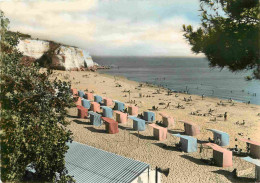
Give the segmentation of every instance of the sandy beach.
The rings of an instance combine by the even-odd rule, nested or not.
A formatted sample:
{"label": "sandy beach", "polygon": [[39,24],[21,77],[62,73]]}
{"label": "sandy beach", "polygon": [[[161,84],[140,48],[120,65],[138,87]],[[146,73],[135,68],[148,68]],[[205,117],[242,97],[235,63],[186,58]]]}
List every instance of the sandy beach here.
{"label": "sandy beach", "polygon": [[[235,147],[235,143],[246,152],[246,143],[239,141],[235,141],[235,138],[250,138],[255,141],[260,141],[260,137],[259,133],[260,129],[260,106],[256,105],[234,102],[230,102],[216,98],[210,98],[206,97],[202,100],[201,96],[177,93],[179,94],[166,95],[168,90],[144,84],[139,88],[140,83],[128,80],[122,77],[116,77],[94,72],[82,71],[54,71],[53,78],[57,77],[64,81],[71,81],[72,87],[79,90],[88,91],[101,96],[124,102],[127,106],[132,99],[139,108],[139,114],[144,111],[151,110],[153,106],[158,107],[158,111],[154,111],[156,114],[156,120],[161,121],[161,117],[158,112],[164,112],[175,119],[175,127],[168,129],[167,141],[158,141],[153,138],[153,131],[151,127],[140,133],[140,138],[138,144],[138,136],[136,131],[132,131],[132,120],[129,119],[127,124],[119,124],[119,133],[115,134],[108,134],[104,132],[105,126],[95,127],[89,124],[89,119],[77,119],[77,107],[68,110],[69,112],[71,124],[68,128],[74,133],[73,140],[98,148],[150,164],[153,169],[156,166],[163,168],[170,168],[170,173],[168,177],[162,176],[162,182],[169,183],[178,182],[254,182],[255,173],[253,165],[241,160],[239,157],[233,156],[233,167],[226,168],[222,168],[215,166],[210,166],[200,161],[200,157],[207,158],[212,157],[212,150],[206,149],[201,153],[186,153],[178,151],[175,147],[175,143],[179,143],[179,138],[171,136],[171,133],[180,133],[184,131],[183,123],[177,121],[182,120],[193,122],[199,125],[201,133],[197,136],[198,142],[204,142],[213,137],[212,132],[205,129],[211,128],[223,131],[230,135],[230,144],[227,148]],[[231,173],[235,167],[237,170],[252,169],[252,173],[239,179],[232,179]],[[227,119],[225,122],[223,115],[227,111]],[[191,96],[192,101],[184,101],[184,97],[187,99]],[[209,109],[213,110],[212,115],[208,115]],[[130,97],[128,93],[124,90],[131,90]],[[164,109],[170,101],[169,108]],[[178,104],[183,106],[183,108],[177,108]],[[244,119],[245,124],[241,125]],[[121,88],[116,86],[121,84]],[[140,93],[145,97],[140,97]]]}

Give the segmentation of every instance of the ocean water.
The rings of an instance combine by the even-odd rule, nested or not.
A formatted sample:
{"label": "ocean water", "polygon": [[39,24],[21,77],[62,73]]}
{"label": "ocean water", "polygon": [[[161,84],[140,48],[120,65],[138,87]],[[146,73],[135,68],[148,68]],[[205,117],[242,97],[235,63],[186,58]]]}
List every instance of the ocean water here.
{"label": "ocean water", "polygon": [[97,72],[118,76],[123,76],[131,80],[142,82],[147,82],[165,87],[173,90],[182,92],[187,91],[191,94],[201,95],[203,94],[210,97],[217,97],[223,99],[227,99],[231,98],[234,100],[241,102],[248,102],[260,105],[260,81],[255,80],[247,81],[243,78],[246,76],[251,75],[251,71],[245,71],[237,73],[233,73],[225,69],[221,70],[217,68],[213,69],[208,67],[208,61],[204,58],[192,58],[170,57],[100,57],[94,56],[93,60],[99,64],[112,66],[112,68],[107,70],[100,70]]}

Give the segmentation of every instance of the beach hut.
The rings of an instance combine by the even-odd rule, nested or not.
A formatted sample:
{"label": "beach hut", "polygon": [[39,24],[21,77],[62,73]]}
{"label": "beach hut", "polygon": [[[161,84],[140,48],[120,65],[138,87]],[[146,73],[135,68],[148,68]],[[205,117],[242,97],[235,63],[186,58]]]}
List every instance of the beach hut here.
{"label": "beach hut", "polygon": [[184,128],[185,134],[191,136],[195,136],[199,134],[200,132],[200,127],[196,124],[194,123],[181,120],[179,121],[184,123]]}
{"label": "beach hut", "polygon": [[102,119],[104,122],[107,133],[111,134],[115,134],[119,132],[118,125],[118,123],[114,120],[110,118],[106,117],[102,117]]}
{"label": "beach hut", "polygon": [[228,146],[229,144],[229,134],[225,133],[227,132],[218,131],[220,130],[210,129],[206,129],[213,132],[214,143],[219,143],[217,142],[219,138],[220,140],[220,144],[217,145],[224,146]]}
{"label": "beach hut", "polygon": [[133,116],[137,116],[138,114],[138,107],[136,106],[131,105],[129,106],[128,107],[128,114]]}
{"label": "beach hut", "polygon": [[124,112],[125,108],[125,104],[116,100],[114,100],[115,104],[114,109],[115,110],[119,111]]}
{"label": "beach hut", "polygon": [[114,111],[114,112],[116,115],[116,121],[119,123],[127,123],[127,113],[125,113],[118,111]]}
{"label": "beach hut", "polygon": [[102,103],[102,97],[98,95],[95,95],[94,97],[94,101],[100,104]]}
{"label": "beach hut", "polygon": [[154,180],[155,175],[151,173],[149,165],[140,161],[128,158],[109,152],[93,147],[73,141],[72,143],[68,142],[67,144],[69,148],[65,154],[65,166],[68,171],[68,175],[73,176],[77,183],[113,183],[117,182],[124,183],[136,183],[141,181],[145,183],[150,182],[150,180]]}
{"label": "beach hut", "polygon": [[87,99],[93,101],[94,100],[94,96],[93,93],[85,93],[86,100]]}
{"label": "beach hut", "polygon": [[241,141],[245,141],[243,142],[249,143],[250,149],[250,156],[252,156],[254,158],[260,159],[260,143],[258,142],[246,139],[240,139]]}
{"label": "beach hut", "polygon": [[94,112],[100,112],[100,104],[96,102],[91,102],[91,106],[90,110]]}
{"label": "beach hut", "polygon": [[211,147],[213,150],[213,158],[217,165],[221,167],[231,167],[232,165],[232,151],[230,151],[224,148],[213,143],[204,143],[204,145]]}
{"label": "beach hut", "polygon": [[101,115],[95,112],[90,111],[89,113],[90,115],[90,123],[95,126],[101,126],[102,124]]}
{"label": "beach hut", "polygon": [[85,94],[84,93],[83,91],[79,90],[78,92],[78,96],[82,98],[83,98]]}
{"label": "beach hut", "polygon": [[90,109],[91,105],[91,104],[90,100],[84,99],[82,99],[82,106],[88,109]]}
{"label": "beach hut", "polygon": [[113,118],[113,110],[109,107],[105,106],[101,106],[101,107],[103,110],[102,116],[104,117]]}
{"label": "beach hut", "polygon": [[164,113],[159,113],[162,117],[162,122],[164,126],[169,128],[170,127],[174,127],[175,126],[174,119],[174,118]]}
{"label": "beach hut", "polygon": [[182,151],[189,153],[192,152],[197,152],[197,139],[193,137],[185,135],[176,134],[172,134],[172,135],[180,138],[180,142]]}
{"label": "beach hut", "polygon": [[252,157],[242,157],[241,159],[246,161],[255,165],[255,175],[256,181],[260,181],[260,160],[251,158]]}
{"label": "beach hut", "polygon": [[79,118],[86,119],[88,116],[88,109],[82,106],[78,105],[77,106],[78,112],[78,116]]}
{"label": "beach hut", "polygon": [[112,106],[113,104],[113,100],[109,98],[104,97],[103,99],[105,107],[106,106]]}
{"label": "beach hut", "polygon": [[151,122],[155,120],[155,113],[150,111],[145,111],[144,114],[144,120],[150,122]]}
{"label": "beach hut", "polygon": [[150,125],[153,129],[153,136],[154,136],[156,140],[162,141],[166,139],[167,137],[167,128],[162,127],[155,124],[149,124],[149,127]]}
{"label": "beach hut", "polygon": [[82,98],[80,97],[74,97],[74,100],[76,105],[80,105],[81,107],[82,103]]}
{"label": "beach hut", "polygon": [[71,92],[73,95],[74,96],[78,95],[78,93],[77,89],[73,88],[72,90],[71,88]]}
{"label": "beach hut", "polygon": [[139,118],[133,116],[129,116],[129,118],[133,120],[133,129],[137,131],[145,131],[145,120],[143,120]]}

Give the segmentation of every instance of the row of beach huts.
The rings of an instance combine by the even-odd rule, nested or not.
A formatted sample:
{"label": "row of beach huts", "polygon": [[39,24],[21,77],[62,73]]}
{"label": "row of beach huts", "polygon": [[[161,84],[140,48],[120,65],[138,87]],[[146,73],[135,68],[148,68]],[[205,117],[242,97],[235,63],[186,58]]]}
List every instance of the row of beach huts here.
{"label": "row of beach huts", "polygon": [[[136,105],[130,105],[126,106],[125,103],[105,97],[100,96],[89,92],[85,92],[81,90],[71,89],[72,95],[73,95],[78,112],[78,118],[86,119],[89,118],[90,122],[93,126],[101,126],[104,122],[106,133],[115,134],[119,132],[118,123],[126,124],[129,119],[133,120],[133,125],[132,129],[135,131],[145,131],[148,125],[153,128],[153,135],[156,140],[161,141],[165,140],[167,138],[168,128],[174,127],[176,122],[174,118],[163,112],[159,113],[162,118],[162,123],[155,123],[155,113],[152,111],[144,111],[140,114]],[[206,143],[202,143],[199,148],[206,147],[213,149],[213,157],[211,158],[215,165],[221,167],[233,167],[233,156],[236,152],[224,147],[229,145],[230,138],[228,133],[215,129],[206,129],[213,133],[213,137],[212,141]],[[170,134],[176,137],[180,138],[179,146],[180,150],[189,153],[198,151],[198,141],[196,137],[200,132],[200,128],[196,123],[179,120],[178,122],[184,123],[184,134]],[[255,175],[256,180],[260,181],[260,143],[247,139],[238,139],[247,143],[247,145],[249,150],[246,156],[240,158],[255,165]],[[129,182],[137,182],[140,178],[144,182],[160,182],[160,179],[151,178],[151,170],[150,173],[150,178],[139,172],[134,179]],[[155,174],[159,174],[156,170]]]}

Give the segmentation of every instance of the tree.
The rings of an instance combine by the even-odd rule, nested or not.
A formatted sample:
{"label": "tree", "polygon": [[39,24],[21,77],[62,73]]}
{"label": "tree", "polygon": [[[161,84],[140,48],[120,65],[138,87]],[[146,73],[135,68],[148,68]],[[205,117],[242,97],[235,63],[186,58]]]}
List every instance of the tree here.
{"label": "tree", "polygon": [[66,119],[66,108],[73,106],[70,90],[70,83],[62,82],[59,80],[50,81],[49,77],[51,74],[51,70],[42,71],[37,64],[33,64],[25,66],[20,62],[23,55],[16,47],[19,41],[19,37],[18,33],[13,33],[8,31],[9,20],[5,17],[3,11],[0,12],[1,28],[0,34],[1,38],[0,44],[1,48],[1,72],[0,76],[1,80],[0,84],[1,90],[0,102],[1,104],[1,177],[2,181],[15,182],[27,181],[28,178],[26,169],[30,168],[35,170],[31,181],[51,182],[55,181],[57,173],[59,173],[60,182],[73,182],[72,177],[66,175],[64,158],[65,154],[68,149],[67,142],[71,141],[72,132],[65,128],[69,123]]}
{"label": "tree", "polygon": [[217,67],[222,68],[227,67],[231,72],[254,69],[253,77],[251,78],[260,79],[260,50],[259,29],[260,27],[259,0],[200,0],[201,21],[201,25],[198,29],[194,31],[192,25],[184,26],[183,24],[184,36],[192,47],[192,51],[195,53],[205,53],[211,67]]}

